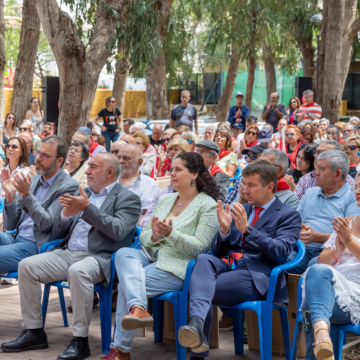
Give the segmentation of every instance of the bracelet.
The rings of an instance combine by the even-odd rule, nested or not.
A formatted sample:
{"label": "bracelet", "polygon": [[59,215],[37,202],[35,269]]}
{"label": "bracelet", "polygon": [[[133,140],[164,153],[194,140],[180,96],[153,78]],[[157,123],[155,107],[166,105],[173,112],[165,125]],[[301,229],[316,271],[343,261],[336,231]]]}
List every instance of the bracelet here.
{"label": "bracelet", "polygon": [[337,261],[339,261],[339,257],[338,259],[334,254],[334,248],[331,253],[332,253],[332,257]]}

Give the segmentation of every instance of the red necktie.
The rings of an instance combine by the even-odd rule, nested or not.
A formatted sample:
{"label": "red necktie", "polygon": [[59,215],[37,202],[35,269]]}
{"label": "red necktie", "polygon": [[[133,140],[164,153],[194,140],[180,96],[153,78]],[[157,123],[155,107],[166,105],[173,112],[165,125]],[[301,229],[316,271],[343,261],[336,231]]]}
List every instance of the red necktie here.
{"label": "red necktie", "polygon": [[264,209],[261,207],[254,207],[255,213],[255,215],[253,221],[252,220],[251,226],[252,226],[258,221],[259,217],[260,211]]}

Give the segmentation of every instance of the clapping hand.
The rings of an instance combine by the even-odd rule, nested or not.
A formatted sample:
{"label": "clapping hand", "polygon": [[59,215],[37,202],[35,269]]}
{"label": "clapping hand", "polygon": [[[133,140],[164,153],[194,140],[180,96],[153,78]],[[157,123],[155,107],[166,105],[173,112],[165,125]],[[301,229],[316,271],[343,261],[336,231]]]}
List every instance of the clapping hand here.
{"label": "clapping hand", "polygon": [[236,118],[240,118],[242,115],[241,109],[239,108],[236,113],[235,116]]}
{"label": "clapping hand", "polygon": [[335,256],[338,258],[342,257],[341,256],[344,252],[346,250],[346,246],[342,243],[338,235],[337,236],[335,241],[336,243]]}
{"label": "clapping hand", "polygon": [[294,191],[296,187],[296,185],[294,181],[294,179],[292,175],[285,175],[284,180],[285,178],[286,183],[288,184],[291,191]]}
{"label": "clapping hand", "polygon": [[30,172],[26,175],[21,172],[17,172],[13,177],[12,182],[15,188],[19,193],[22,197],[31,192],[30,189],[31,181],[31,177]]}
{"label": "clapping hand", "polygon": [[246,228],[249,226],[246,212],[244,208],[241,204],[237,203],[233,203],[232,209],[231,216],[235,223],[236,228],[242,233],[242,234],[246,232]]}
{"label": "clapping hand", "polygon": [[314,238],[315,234],[314,230],[309,226],[302,224],[300,235],[300,240],[302,240],[305,245],[310,244],[308,243],[314,242]]}
{"label": "clapping hand", "polygon": [[221,200],[217,200],[217,217],[220,225],[220,229],[221,233],[225,235],[229,233],[229,230],[232,222],[232,218],[229,205],[225,203],[225,209]]}
{"label": "clapping hand", "polygon": [[35,165],[34,167],[34,165],[30,165],[30,175],[32,176],[36,175]]}
{"label": "clapping hand", "polygon": [[6,198],[15,198],[16,194],[16,189],[13,184],[12,181],[10,174],[8,169],[3,169],[1,173],[1,182],[4,193]]}
{"label": "clapping hand", "polygon": [[158,241],[158,240],[161,236],[163,237],[167,237],[171,234],[173,227],[171,218],[167,223],[165,218],[162,222],[157,217],[153,217],[152,221],[153,239],[154,242]]}
{"label": "clapping hand", "polygon": [[309,109],[305,108],[304,110],[303,108],[303,114],[307,116],[309,116]]}
{"label": "clapping hand", "polygon": [[248,202],[244,193],[244,188],[245,188],[244,184],[240,182],[238,187],[239,191],[239,203],[242,204],[246,204]]}
{"label": "clapping hand", "polygon": [[73,196],[68,194],[64,194],[64,196],[59,198],[60,203],[64,207],[63,211],[63,215],[69,217],[74,216],[81,212],[85,210],[86,208],[90,203],[90,202],[87,195],[81,186],[79,186],[80,195],[78,196]]}
{"label": "clapping hand", "polygon": [[337,235],[344,246],[347,246],[352,240],[353,242],[353,238],[351,234],[351,229],[349,225],[349,221],[347,218],[343,218],[339,216],[334,218],[334,221],[332,221],[334,231],[338,234]]}
{"label": "clapping hand", "polygon": [[266,109],[269,110],[271,106],[269,102],[267,100],[266,105]]}

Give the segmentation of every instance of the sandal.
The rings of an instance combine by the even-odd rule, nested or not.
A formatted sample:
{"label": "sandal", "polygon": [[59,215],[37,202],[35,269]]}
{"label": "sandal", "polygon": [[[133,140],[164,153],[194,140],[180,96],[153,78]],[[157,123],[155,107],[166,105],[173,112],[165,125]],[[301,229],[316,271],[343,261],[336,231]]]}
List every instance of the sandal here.
{"label": "sandal", "polygon": [[331,341],[327,342],[321,342],[316,344],[316,338],[317,333],[321,330],[323,330],[330,331],[326,328],[319,328],[319,330],[318,328],[314,334],[315,340],[315,342],[312,344],[315,345],[313,350],[316,358],[318,360],[330,360],[334,359],[333,345]]}

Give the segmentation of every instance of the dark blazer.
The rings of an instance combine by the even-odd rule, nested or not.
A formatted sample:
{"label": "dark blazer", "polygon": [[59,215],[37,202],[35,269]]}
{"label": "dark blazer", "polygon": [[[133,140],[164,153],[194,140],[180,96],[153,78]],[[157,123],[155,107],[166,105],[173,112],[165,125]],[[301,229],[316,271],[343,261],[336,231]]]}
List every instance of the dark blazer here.
{"label": "dark blazer", "polygon": [[[213,240],[212,249],[214,256],[221,258],[232,252],[242,252],[243,256],[238,262],[238,266],[246,266],[251,274],[255,287],[262,296],[266,297],[268,290],[271,270],[280,264],[285,262],[293,249],[300,235],[301,225],[301,216],[297,211],[286,205],[276,198],[269,208],[265,211],[253,227],[253,232],[244,239],[242,235],[237,229],[233,220],[231,227],[231,232],[228,238],[222,241],[218,232]],[[286,276],[283,272],[278,279],[277,286],[274,297],[274,302],[288,303],[288,298],[286,285]],[[245,203],[244,207],[249,218],[251,210],[251,205]]]}
{"label": "dark blazer", "polygon": [[56,220],[60,218],[62,207],[58,198],[66,193],[73,195],[79,189],[79,183],[73,179],[61,169],[50,187],[41,203],[33,195],[40,181],[40,176],[36,175],[31,178],[30,194],[23,198],[21,196],[11,203],[4,206],[4,211],[3,220],[5,229],[10,230],[16,229],[18,232],[18,228],[24,218],[26,214],[34,221],[34,225],[33,229],[36,242],[38,249],[45,243],[59,238],[59,234],[55,230],[53,226]]}
{"label": "dark blazer", "polygon": [[[140,198],[134,193],[118,184],[115,185],[105,199],[99,210],[95,205],[90,204],[81,215],[81,213],[71,218],[69,222],[65,223],[61,222],[61,216],[59,216],[54,226],[61,237],[65,237],[58,247],[65,249],[72,233],[80,217],[85,221],[92,226],[88,234],[88,250],[91,255],[94,256],[99,263],[104,273],[107,284],[110,279],[111,267],[111,258],[112,254],[122,247],[130,246],[133,242],[136,225],[139,219],[141,206]],[[90,194],[89,187],[84,189],[88,197]]]}
{"label": "dark blazer", "polygon": [[219,189],[219,196],[217,200],[219,200],[224,201],[226,198],[228,194],[229,180],[230,179],[229,176],[222,172],[218,172],[212,177],[214,178]]}

